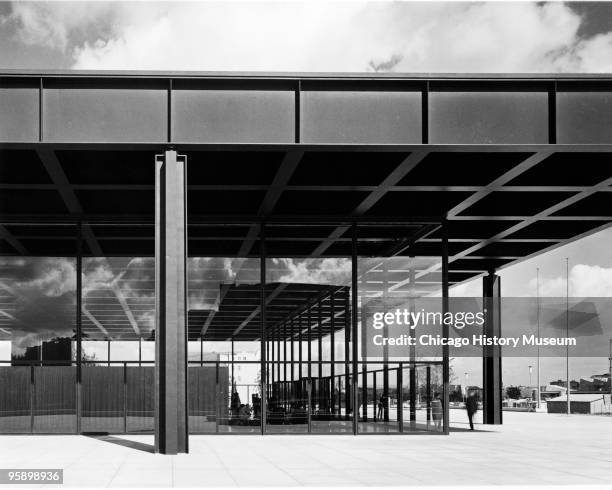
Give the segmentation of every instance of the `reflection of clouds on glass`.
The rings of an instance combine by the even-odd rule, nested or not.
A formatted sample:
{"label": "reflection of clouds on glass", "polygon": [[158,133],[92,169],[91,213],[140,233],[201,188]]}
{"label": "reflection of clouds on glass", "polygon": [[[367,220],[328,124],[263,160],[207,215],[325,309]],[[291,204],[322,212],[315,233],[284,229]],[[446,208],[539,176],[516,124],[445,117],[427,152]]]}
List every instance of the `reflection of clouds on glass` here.
{"label": "reflection of clouds on glass", "polygon": [[154,328],[155,284],[155,266],[153,258],[107,257],[86,258],[83,263],[83,292],[85,316],[84,321],[84,330],[88,336],[107,338],[108,334],[113,339],[135,336],[149,337]]}
{"label": "reflection of clouds on glass", "polygon": [[155,329],[155,309],[146,311],[141,314],[137,317],[137,323],[141,326],[143,337],[148,337]]}
{"label": "reflection of clouds on glass", "polygon": [[218,311],[223,285],[236,284],[258,284],[260,279],[259,264],[259,259],[208,257],[192,257],[187,260],[188,276],[188,308],[194,310],[209,310]]}
{"label": "reflection of clouds on glass", "polygon": [[2,313],[0,317],[0,328],[5,332],[10,332],[14,355],[23,355],[28,347],[39,345],[43,341],[59,337],[72,337],[75,326],[75,317],[74,310],[76,303],[76,265],[74,259],[53,257],[2,257],[0,261],[0,295],[2,299]]}
{"label": "reflection of clouds on glass", "polygon": [[281,258],[283,259],[271,259],[275,267],[270,270],[270,282],[279,282],[311,284],[331,284],[338,285],[349,284],[351,280],[351,260],[346,258],[303,259]]}
{"label": "reflection of clouds on glass", "polygon": [[35,276],[22,280],[15,280],[14,288],[22,291],[33,290],[45,296],[56,297],[61,296],[68,292],[74,292],[76,289],[76,274],[75,261],[71,259],[59,258],[48,258],[43,261],[34,261],[29,272],[23,269],[28,267],[26,262],[21,266],[21,270],[27,273],[30,272]]}

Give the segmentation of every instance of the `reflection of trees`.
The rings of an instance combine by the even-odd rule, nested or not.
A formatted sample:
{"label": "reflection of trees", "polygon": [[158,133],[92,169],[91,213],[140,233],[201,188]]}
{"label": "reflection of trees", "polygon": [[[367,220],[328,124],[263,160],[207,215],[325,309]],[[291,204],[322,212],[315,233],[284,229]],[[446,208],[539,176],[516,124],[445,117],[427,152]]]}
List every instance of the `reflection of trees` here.
{"label": "reflection of trees", "polygon": [[69,365],[72,358],[72,348],[73,340],[69,337],[57,337],[44,341],[38,345],[26,347],[26,348],[23,354],[17,354],[12,356],[13,361],[66,361]]}
{"label": "reflection of trees", "polygon": [[515,399],[520,399],[521,397],[521,391],[519,387],[514,386],[510,386],[506,388],[506,394],[508,398]]}

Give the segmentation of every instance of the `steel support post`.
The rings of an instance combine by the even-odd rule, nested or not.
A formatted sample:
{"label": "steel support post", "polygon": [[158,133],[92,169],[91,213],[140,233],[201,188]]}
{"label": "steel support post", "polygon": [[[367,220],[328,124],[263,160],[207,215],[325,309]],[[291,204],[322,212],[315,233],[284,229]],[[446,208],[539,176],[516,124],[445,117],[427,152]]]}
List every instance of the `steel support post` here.
{"label": "steel support post", "polygon": [[345,354],[344,352],[345,362],[344,370],[345,376],[345,416],[347,419],[351,409],[351,398],[350,375],[350,370],[349,366],[350,358],[350,344],[351,340],[350,333],[350,301],[349,294],[350,288],[343,293],[345,305],[344,306],[345,310],[344,315],[345,323],[344,321],[345,337]]}
{"label": "steel support post", "polygon": [[[354,223],[351,228],[351,260],[352,264],[351,273],[351,316],[352,342],[351,346],[352,352],[352,373],[353,401],[352,405],[353,411],[353,434],[358,434],[359,399],[358,374],[357,370],[358,364],[358,294],[358,259],[357,236],[357,229]],[[362,329],[365,329],[365,325],[361,325]]]}
{"label": "steel support post", "polygon": [[268,379],[266,370],[268,361],[265,349],[268,335],[267,330],[267,321],[266,316],[267,312],[266,301],[266,280],[267,276],[266,265],[266,226],[262,224],[260,230],[260,312],[260,327],[261,345],[260,380],[261,384],[260,389],[260,426],[261,434],[265,435],[267,427],[266,425],[267,417],[268,391]]}
{"label": "steel support post", "polygon": [[[448,226],[446,220],[442,225],[442,303],[443,315],[449,311],[449,265]],[[449,393],[450,369],[449,346],[444,344],[443,348],[442,371],[443,395],[443,431],[446,435],[450,433],[450,426]],[[443,332],[442,337],[449,338],[449,325],[443,322]]]}
{"label": "steel support post", "polygon": [[335,415],[336,411],[335,382],[335,325],[334,292],[332,291],[329,298],[330,304],[330,362],[331,360],[330,368],[331,390],[331,413]]}
{"label": "steel support post", "polygon": [[[502,395],[501,346],[483,346],[483,424],[502,424]],[[483,306],[486,310],[485,317],[484,334],[489,337],[496,336],[501,336],[501,279],[491,271],[488,275],[483,277]]]}
{"label": "steel support post", "polygon": [[156,355],[155,378],[156,386],[155,409],[155,452],[167,454],[188,453],[187,398],[186,382],[187,378],[186,292],[186,157],[178,155],[175,151],[167,151],[156,158],[156,237],[155,241],[156,307]]}

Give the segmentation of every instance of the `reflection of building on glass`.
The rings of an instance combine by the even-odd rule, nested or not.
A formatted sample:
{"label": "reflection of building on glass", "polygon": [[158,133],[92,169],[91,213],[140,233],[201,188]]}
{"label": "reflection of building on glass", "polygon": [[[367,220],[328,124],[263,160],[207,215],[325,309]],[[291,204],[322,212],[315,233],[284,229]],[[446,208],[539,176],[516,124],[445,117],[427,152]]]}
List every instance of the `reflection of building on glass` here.
{"label": "reflection of building on glass", "polygon": [[74,341],[69,338],[55,338],[49,340],[43,341],[37,345],[26,347],[24,354],[14,354],[12,358],[15,361],[65,361],[69,366],[74,354]]}

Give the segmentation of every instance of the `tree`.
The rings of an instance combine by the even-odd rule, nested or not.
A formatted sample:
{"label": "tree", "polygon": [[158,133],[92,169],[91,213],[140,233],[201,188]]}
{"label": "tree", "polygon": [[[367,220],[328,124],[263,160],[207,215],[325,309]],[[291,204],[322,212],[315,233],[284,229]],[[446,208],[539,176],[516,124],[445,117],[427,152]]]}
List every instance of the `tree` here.
{"label": "tree", "polygon": [[513,386],[509,386],[511,387],[506,388],[506,393],[507,397],[513,399],[517,399],[521,398],[521,391],[519,387]]}

